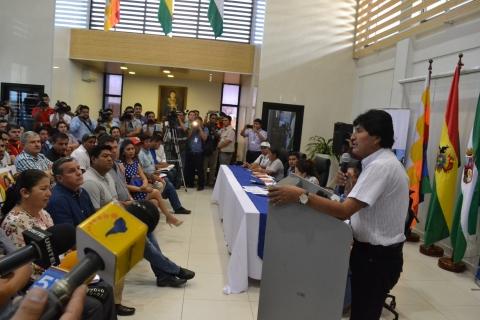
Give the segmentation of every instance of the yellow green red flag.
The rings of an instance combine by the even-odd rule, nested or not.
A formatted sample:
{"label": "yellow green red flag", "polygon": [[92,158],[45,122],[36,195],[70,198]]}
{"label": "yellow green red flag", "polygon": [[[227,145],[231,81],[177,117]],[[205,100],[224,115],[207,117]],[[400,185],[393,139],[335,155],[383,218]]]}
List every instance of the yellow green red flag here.
{"label": "yellow green red flag", "polygon": [[446,109],[444,122],[442,128],[436,161],[432,196],[429,206],[425,229],[425,245],[429,246],[438,241],[448,237],[452,229],[455,202],[456,198],[456,185],[459,162],[459,143],[458,120],[458,89],[461,67],[462,65],[460,61],[455,70]]}

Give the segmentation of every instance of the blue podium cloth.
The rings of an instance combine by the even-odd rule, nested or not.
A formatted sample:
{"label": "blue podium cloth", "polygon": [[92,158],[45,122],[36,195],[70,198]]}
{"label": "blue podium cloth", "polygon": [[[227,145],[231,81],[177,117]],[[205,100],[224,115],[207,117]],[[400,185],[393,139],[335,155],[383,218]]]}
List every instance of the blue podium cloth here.
{"label": "blue podium cloth", "polygon": [[[257,255],[263,260],[264,246],[266,225],[267,221],[268,205],[268,197],[265,196],[257,195],[246,192],[246,193],[259,212],[259,231],[258,238]],[[251,172],[244,168],[240,166],[234,165],[228,165],[229,168],[241,186],[249,186],[263,184],[260,180],[252,176]],[[251,179],[257,181],[257,183],[252,183]]]}

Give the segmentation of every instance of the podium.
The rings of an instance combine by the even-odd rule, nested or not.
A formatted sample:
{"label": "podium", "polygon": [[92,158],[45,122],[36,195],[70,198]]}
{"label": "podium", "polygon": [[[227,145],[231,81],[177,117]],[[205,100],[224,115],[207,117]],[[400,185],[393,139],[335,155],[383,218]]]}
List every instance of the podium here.
{"label": "podium", "polygon": [[[330,320],[341,319],[352,239],[351,228],[345,222],[322,213],[299,203],[279,206],[269,206],[266,232],[258,314],[258,320],[289,320],[293,319],[312,320],[325,319]],[[296,185],[314,194],[324,189],[296,176],[290,176],[280,181],[278,185]]]}

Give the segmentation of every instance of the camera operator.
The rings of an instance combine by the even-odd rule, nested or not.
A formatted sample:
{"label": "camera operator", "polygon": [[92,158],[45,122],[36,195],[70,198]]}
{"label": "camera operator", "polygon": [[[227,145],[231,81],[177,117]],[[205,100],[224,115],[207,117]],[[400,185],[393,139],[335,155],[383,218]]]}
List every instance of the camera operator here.
{"label": "camera operator", "polygon": [[[144,135],[153,136],[154,133],[159,133],[163,131],[163,127],[161,123],[158,123],[154,112],[148,110],[145,114],[146,121],[143,125],[142,127],[142,131]],[[175,113],[175,117],[176,119],[176,115]]]}
{"label": "camera operator", "polygon": [[197,190],[200,191],[204,189],[205,182],[205,178],[203,168],[203,146],[208,136],[208,128],[203,126],[203,122],[201,117],[198,117],[190,123],[191,127],[188,131],[188,145],[186,157],[185,172],[186,170],[185,177],[187,187],[194,188],[194,183],[195,171],[198,176],[198,185]]}
{"label": "camera operator", "polygon": [[134,109],[130,106],[128,106],[125,110],[121,118],[119,119],[121,120],[120,129],[123,137],[137,137],[140,135],[142,128],[142,122],[138,119],[134,117]]}
{"label": "camera operator", "polygon": [[77,109],[79,114],[73,118],[70,124],[70,133],[75,137],[77,141],[82,141],[82,139],[85,134],[93,134],[97,124],[95,120],[90,119],[89,114],[89,107],[85,105],[79,105]]}
{"label": "camera operator", "polygon": [[[218,156],[218,152],[217,148],[220,137],[219,131],[217,126],[218,114],[216,113],[210,113],[209,120],[204,127],[208,128],[208,135],[204,145],[204,168],[205,180],[208,186],[213,187],[214,185],[214,180],[216,176],[216,171]],[[207,178],[207,171],[209,172],[208,179]]]}
{"label": "camera operator", "polygon": [[113,127],[117,127],[120,125],[118,121],[119,120],[114,119],[113,116],[113,110],[110,108],[105,108],[107,109],[101,110],[99,112],[98,124],[109,130]]}
{"label": "camera operator", "polygon": [[51,127],[56,127],[59,121],[60,122],[61,121],[67,123],[65,124],[70,124],[72,118],[68,114],[71,110],[70,106],[68,106],[66,102],[61,101],[57,101],[55,105],[54,111],[55,113],[50,115],[49,119]]}
{"label": "camera operator", "polygon": [[44,94],[41,95],[40,100],[37,105],[37,106],[32,109],[32,117],[34,121],[34,126],[33,124],[34,129],[36,129],[40,127],[50,127],[50,117],[54,112],[53,107],[52,109],[49,105],[50,100],[48,95],[44,93]]}

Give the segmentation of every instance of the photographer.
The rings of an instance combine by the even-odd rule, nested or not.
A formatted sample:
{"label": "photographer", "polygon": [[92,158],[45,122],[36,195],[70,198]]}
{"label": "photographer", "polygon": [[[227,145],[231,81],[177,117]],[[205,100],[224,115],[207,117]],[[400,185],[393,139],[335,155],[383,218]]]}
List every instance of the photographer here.
{"label": "photographer", "polygon": [[264,130],[262,130],[262,123],[261,119],[255,119],[252,125],[246,125],[240,133],[240,135],[247,138],[247,147],[246,162],[251,163],[260,156],[261,152],[260,144],[267,139],[267,132]]}
{"label": "photographer", "polygon": [[78,110],[78,115],[73,118],[70,124],[70,131],[77,140],[77,141],[81,141],[85,134],[93,134],[97,124],[95,120],[90,119],[89,114],[89,107],[85,105],[79,105]]}
{"label": "photographer", "polygon": [[66,102],[61,101],[57,101],[55,105],[54,111],[55,113],[50,115],[49,119],[51,127],[56,127],[59,122],[61,121],[67,123],[65,124],[70,124],[70,123],[72,119],[70,115],[67,114],[71,111],[70,105],[69,107]]}
{"label": "photographer", "polygon": [[109,130],[113,127],[117,127],[120,125],[118,120],[114,119],[113,116],[113,111],[110,107],[106,109],[102,110],[99,111],[99,116],[98,121],[99,125],[101,125],[105,128]]}
{"label": "photographer", "polygon": [[163,131],[163,127],[162,124],[158,123],[155,116],[155,113],[151,111],[147,111],[145,114],[146,121],[143,125],[142,127],[142,131],[144,135],[153,136],[154,133],[159,133]]}
{"label": "photographer", "polygon": [[128,106],[125,110],[121,118],[119,119],[121,120],[120,129],[123,137],[137,137],[140,135],[142,128],[142,124],[140,120],[134,117],[134,109],[130,106]]}
{"label": "photographer", "polygon": [[[213,187],[214,185],[214,180],[216,176],[216,171],[218,156],[218,152],[217,148],[220,137],[217,125],[218,116],[217,113],[211,113],[209,116],[209,120],[204,127],[208,128],[208,135],[204,145],[204,168],[205,180],[207,183],[207,185]],[[207,180],[207,170],[210,173]]]}
{"label": "photographer", "polygon": [[186,157],[185,172],[186,170],[185,177],[187,187],[194,188],[195,171],[198,176],[198,185],[197,190],[200,191],[204,189],[205,182],[205,178],[203,168],[203,145],[206,140],[208,136],[208,128],[203,126],[203,122],[201,117],[198,117],[190,123],[190,128],[188,131],[188,145]]}
{"label": "photographer", "polygon": [[54,114],[54,109],[49,106],[49,104],[50,100],[48,95],[47,94],[43,94],[41,95],[41,99],[38,103],[37,106],[32,109],[32,117],[34,121],[34,126],[33,124],[34,129],[36,129],[40,127],[50,127],[50,115]]}

